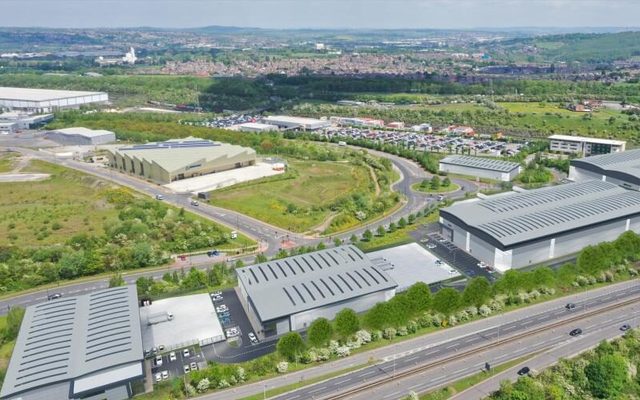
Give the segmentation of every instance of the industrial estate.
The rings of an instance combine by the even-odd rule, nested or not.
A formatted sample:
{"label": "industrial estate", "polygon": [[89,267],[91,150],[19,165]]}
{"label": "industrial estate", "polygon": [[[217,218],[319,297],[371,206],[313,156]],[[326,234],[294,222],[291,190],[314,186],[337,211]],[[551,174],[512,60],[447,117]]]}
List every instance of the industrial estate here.
{"label": "industrial estate", "polygon": [[181,30],[151,28],[6,31],[0,27],[0,266],[0,400],[83,399],[95,400],[212,398],[227,399],[553,399],[636,399],[635,366],[640,360],[627,349],[637,348],[640,254],[640,108],[637,32],[551,33],[521,31],[339,30],[263,30],[215,27]]}

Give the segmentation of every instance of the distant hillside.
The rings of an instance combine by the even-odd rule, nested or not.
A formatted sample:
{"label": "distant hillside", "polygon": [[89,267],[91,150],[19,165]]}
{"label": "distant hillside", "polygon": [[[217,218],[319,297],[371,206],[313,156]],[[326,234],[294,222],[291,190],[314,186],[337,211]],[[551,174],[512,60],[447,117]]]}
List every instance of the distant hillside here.
{"label": "distant hillside", "polygon": [[[530,47],[525,51],[539,61],[568,61],[591,62],[608,62],[616,60],[624,60],[636,56],[640,56],[640,32],[630,32],[611,33],[601,34],[573,34],[542,36],[533,38],[515,39],[503,42],[503,44],[515,52],[522,51],[524,47]],[[533,53],[530,48],[535,46],[537,52]]]}

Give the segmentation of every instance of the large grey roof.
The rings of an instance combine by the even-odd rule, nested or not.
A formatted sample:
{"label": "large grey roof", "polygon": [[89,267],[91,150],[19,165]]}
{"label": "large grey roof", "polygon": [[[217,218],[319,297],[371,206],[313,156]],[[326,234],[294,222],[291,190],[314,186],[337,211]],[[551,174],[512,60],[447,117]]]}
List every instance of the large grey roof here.
{"label": "large grey roof", "polygon": [[592,171],[597,173],[614,177],[632,183],[640,184],[640,149],[626,151],[594,156],[572,160],[571,163],[572,166]]}
{"label": "large grey roof", "polygon": [[174,139],[163,142],[155,142],[127,147],[118,148],[115,152],[123,156],[127,156],[141,160],[145,160],[150,163],[154,163],[170,173],[183,168],[189,165],[200,162],[210,162],[216,160],[222,161],[228,158],[232,158],[242,154],[249,156],[255,156],[255,150],[245,147],[191,137],[181,139]]}
{"label": "large grey roof", "polygon": [[501,172],[510,172],[520,167],[520,164],[513,162],[492,159],[483,157],[479,157],[455,155],[450,155],[439,161],[441,163],[461,166]]}
{"label": "large grey roof", "polygon": [[347,300],[367,294],[395,288],[397,284],[387,273],[377,267],[355,246],[347,245],[272,261],[243,268],[237,270],[238,277],[247,292],[258,315],[263,322],[287,316],[303,311]]}
{"label": "large grey roof", "polygon": [[573,183],[481,200],[457,203],[440,211],[442,217],[465,225],[475,233],[504,248],[524,242],[531,241],[590,226],[603,222],[640,214],[640,192],[626,190],[614,184],[597,180],[580,183]]}
{"label": "large grey roof", "polygon": [[62,99],[86,96],[101,95],[107,93],[101,92],[78,91],[62,90],[41,89],[31,88],[0,87],[0,99],[5,100],[43,101]]}
{"label": "large grey roof", "polygon": [[135,286],[122,286],[75,297],[63,298],[27,308],[0,395],[2,397],[63,381],[67,381],[128,363],[141,362],[143,358],[139,313]]}
{"label": "large grey roof", "polygon": [[64,135],[75,136],[80,136],[90,138],[98,137],[107,135],[110,136],[114,135],[114,133],[110,131],[104,130],[94,130],[82,127],[72,127],[70,128],[56,129],[49,132],[59,133]]}

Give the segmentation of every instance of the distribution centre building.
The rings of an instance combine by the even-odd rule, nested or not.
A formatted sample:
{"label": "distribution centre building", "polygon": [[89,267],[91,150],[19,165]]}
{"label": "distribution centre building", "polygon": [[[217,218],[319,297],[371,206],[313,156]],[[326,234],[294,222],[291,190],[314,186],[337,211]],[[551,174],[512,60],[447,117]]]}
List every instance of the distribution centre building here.
{"label": "distribution centre building", "polygon": [[107,289],[80,296],[59,299],[27,307],[0,394],[0,398],[16,400],[60,400],[64,399],[121,400],[132,396],[132,382],[142,380],[144,375],[141,331],[136,287],[133,285]]}
{"label": "distribution centre building", "polygon": [[49,131],[45,133],[45,138],[63,145],[97,145],[110,143],[116,141],[115,133],[105,130],[94,130],[82,127],[73,127],[71,128],[66,128]]}
{"label": "distribution centre building", "polygon": [[596,179],[616,184],[631,190],[640,190],[640,149],[636,149],[622,152],[607,154],[571,160],[570,164],[569,179],[578,182]]}
{"label": "distribution centre building", "polygon": [[573,183],[521,192],[459,202],[440,211],[440,224],[442,235],[461,249],[501,271],[542,263],[579,252],[586,246],[613,240],[626,231],[640,232],[640,192],[627,190],[615,184],[598,180],[592,180],[581,183]]}
{"label": "distribution centre building", "polygon": [[625,151],[626,143],[625,141],[575,136],[565,135],[552,135],[548,138],[550,141],[550,151],[554,151],[569,154],[577,154],[585,156],[614,153]]}
{"label": "distribution centre building", "polygon": [[331,126],[331,122],[327,120],[322,120],[313,118],[309,118],[290,116],[276,115],[278,116],[267,116],[261,119],[260,123],[272,125],[284,130],[299,129],[306,131],[311,131],[326,128]]}
{"label": "distribution centre building", "polygon": [[61,109],[78,108],[82,105],[106,103],[109,99],[107,93],[100,92],[75,91],[23,88],[5,87],[0,87],[0,109],[5,108],[15,110],[20,110],[33,112],[46,113]]}
{"label": "distribution centre building", "polygon": [[439,171],[476,177],[508,182],[516,178],[521,171],[521,167],[518,163],[481,157],[477,157],[457,155],[450,155],[439,161]]}
{"label": "distribution centre building", "polygon": [[166,184],[179,180],[252,165],[256,164],[256,151],[250,148],[195,138],[189,137],[182,139],[174,139],[163,142],[154,142],[135,146],[108,149],[109,164],[112,168],[148,179],[157,183]]}
{"label": "distribution centre building", "polygon": [[341,309],[350,308],[357,312],[366,311],[377,303],[389,300],[394,296],[397,284],[387,273],[376,266],[355,246],[347,245],[272,261],[237,269],[241,302],[254,326],[261,327],[265,336],[278,335],[291,331],[305,329],[316,319],[321,317],[332,319]]}

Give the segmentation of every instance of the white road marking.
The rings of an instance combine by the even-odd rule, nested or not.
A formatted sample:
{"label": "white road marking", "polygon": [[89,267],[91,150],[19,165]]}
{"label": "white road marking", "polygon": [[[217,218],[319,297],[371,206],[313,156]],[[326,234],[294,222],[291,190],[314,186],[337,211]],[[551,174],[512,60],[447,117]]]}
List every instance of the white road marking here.
{"label": "white road marking", "polygon": [[323,385],[322,387],[312,390],[308,392],[310,394],[321,391],[326,389],[325,385],[324,387]]}

